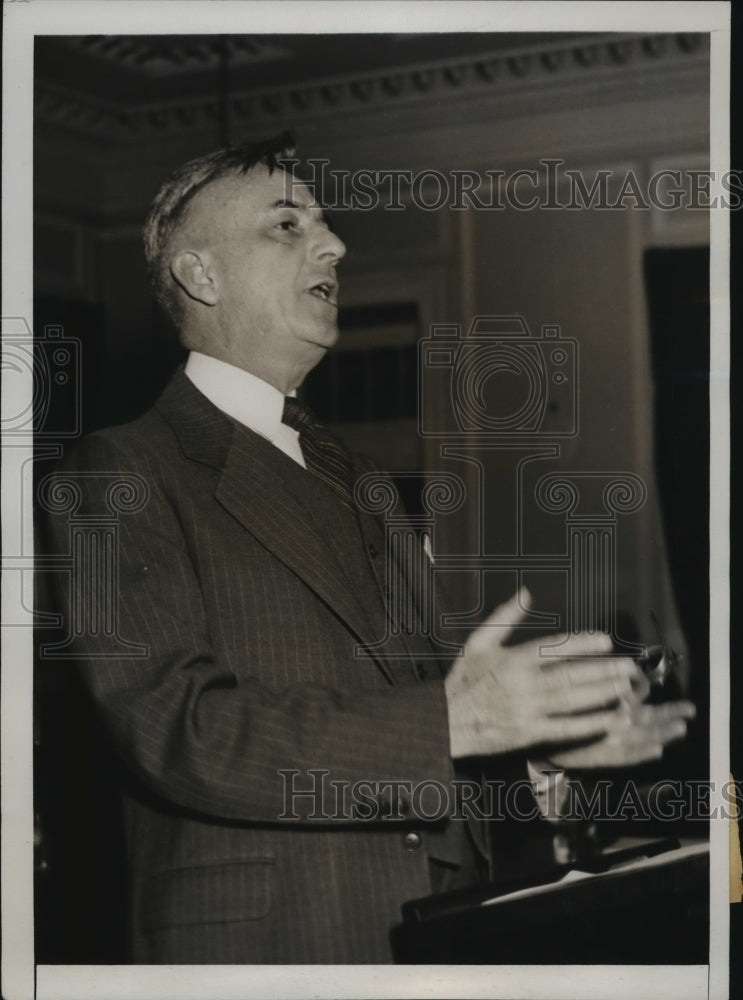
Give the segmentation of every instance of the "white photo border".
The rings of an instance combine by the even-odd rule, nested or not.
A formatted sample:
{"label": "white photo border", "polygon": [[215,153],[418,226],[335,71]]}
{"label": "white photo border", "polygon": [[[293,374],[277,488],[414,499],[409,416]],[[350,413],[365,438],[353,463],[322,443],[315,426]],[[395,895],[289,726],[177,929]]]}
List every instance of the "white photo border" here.
{"label": "white photo border", "polygon": [[[711,933],[709,966],[623,966],[460,966],[265,966],[41,966],[35,970],[33,945],[32,630],[15,627],[2,629],[2,889],[3,995],[9,1000],[85,1000],[245,997],[442,997],[585,998],[625,996],[691,998],[728,996],[728,824],[711,823]],[[33,0],[4,6],[3,167],[3,316],[32,316],[32,243],[33,49],[35,34],[243,33],[248,25],[251,33],[478,31],[670,31],[711,33],[711,171],[722,173],[729,167],[730,9],[728,2],[407,2],[332,0],[262,2],[249,0]],[[729,603],[727,589],[729,557],[729,217],[724,209],[711,210],[711,420],[710,543],[711,781],[722,784],[729,778]],[[3,515],[17,495],[3,476]],[[3,392],[3,407],[18,413],[19,398]],[[30,398],[32,388],[13,379],[13,390]],[[8,594],[3,590],[3,620],[7,620]],[[3,532],[14,518],[3,516]]]}

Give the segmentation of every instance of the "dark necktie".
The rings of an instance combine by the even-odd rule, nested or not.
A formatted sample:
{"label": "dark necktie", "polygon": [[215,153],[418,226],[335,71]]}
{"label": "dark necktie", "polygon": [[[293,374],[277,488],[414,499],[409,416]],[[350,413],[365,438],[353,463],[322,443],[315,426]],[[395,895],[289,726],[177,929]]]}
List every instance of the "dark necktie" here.
{"label": "dark necktie", "polygon": [[292,397],[285,397],[282,422],[298,431],[300,444],[307,468],[337,492],[346,506],[355,513],[357,509],[353,499],[353,467],[350,454],[344,445],[318,421],[310,409]]}

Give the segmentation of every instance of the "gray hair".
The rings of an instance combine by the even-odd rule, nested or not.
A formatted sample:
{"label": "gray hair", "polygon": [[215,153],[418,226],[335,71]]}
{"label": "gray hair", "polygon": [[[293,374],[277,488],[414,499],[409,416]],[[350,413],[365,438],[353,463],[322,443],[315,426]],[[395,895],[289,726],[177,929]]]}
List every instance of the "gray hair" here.
{"label": "gray hair", "polygon": [[287,130],[269,139],[229,146],[191,160],[177,169],[161,187],[152,204],[143,229],[144,249],[150,283],[157,300],[178,326],[182,313],[182,299],[172,278],[166,253],[170,241],[183,219],[187,208],[194,196],[205,187],[222,177],[234,172],[246,173],[258,164],[263,164],[271,174],[276,169],[292,170],[296,163],[293,133]]}

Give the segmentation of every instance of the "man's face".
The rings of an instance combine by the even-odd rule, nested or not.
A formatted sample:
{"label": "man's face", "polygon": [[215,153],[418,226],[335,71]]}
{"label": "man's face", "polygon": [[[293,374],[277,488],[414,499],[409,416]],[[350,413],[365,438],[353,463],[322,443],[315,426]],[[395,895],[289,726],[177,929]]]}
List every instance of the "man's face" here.
{"label": "man's face", "polygon": [[195,220],[204,235],[205,254],[218,291],[217,311],[224,359],[264,377],[275,368],[290,373],[297,384],[337,340],[338,284],[334,266],[345,253],[344,243],[328,229],[322,209],[317,205],[308,187],[280,169],[271,174],[261,164],[244,175],[222,178],[199,194]]}

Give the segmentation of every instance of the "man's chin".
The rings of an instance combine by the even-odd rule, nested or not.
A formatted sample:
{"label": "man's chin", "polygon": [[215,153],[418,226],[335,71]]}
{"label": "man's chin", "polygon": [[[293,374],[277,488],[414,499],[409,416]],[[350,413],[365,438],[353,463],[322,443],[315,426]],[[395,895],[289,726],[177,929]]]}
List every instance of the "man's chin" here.
{"label": "man's chin", "polygon": [[337,342],[340,335],[337,325],[329,326],[328,327],[309,331],[306,340],[311,344],[319,349],[326,351],[334,346]]}

